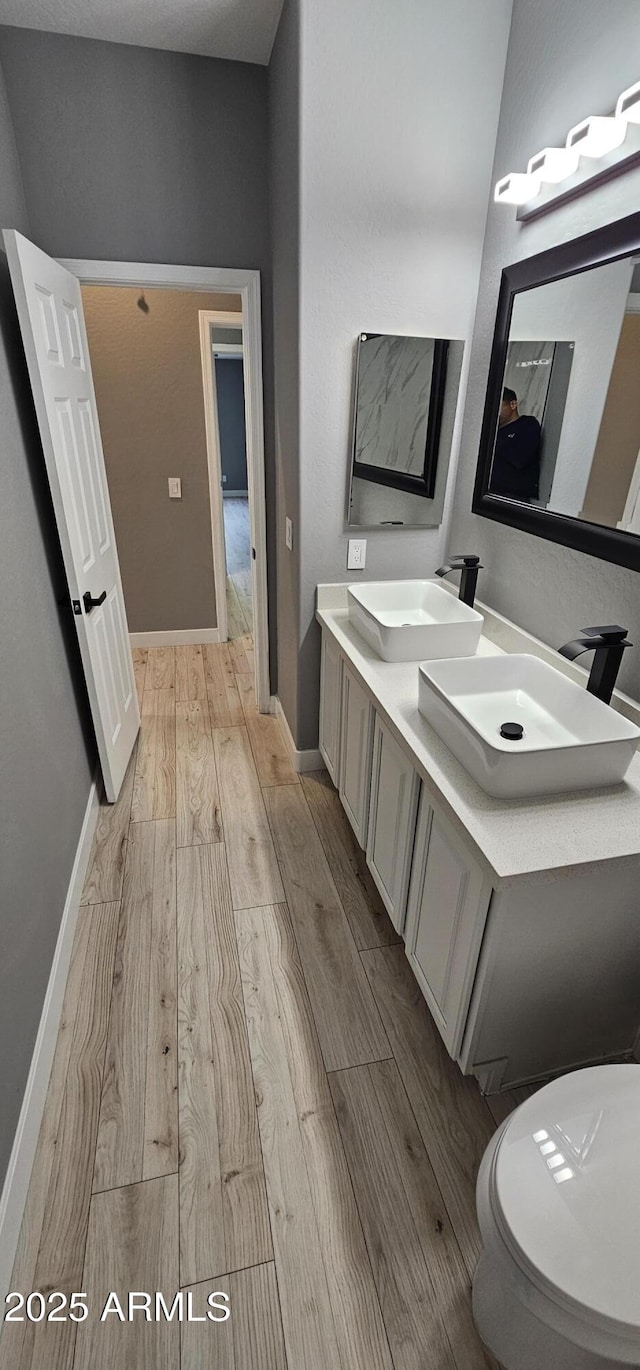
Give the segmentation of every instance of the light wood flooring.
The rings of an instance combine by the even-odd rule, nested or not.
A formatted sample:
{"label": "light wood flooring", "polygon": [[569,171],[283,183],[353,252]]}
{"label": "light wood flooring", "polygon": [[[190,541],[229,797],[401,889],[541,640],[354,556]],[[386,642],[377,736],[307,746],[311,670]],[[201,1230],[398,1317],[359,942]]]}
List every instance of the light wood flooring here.
{"label": "light wood flooring", "polygon": [[230,638],[234,638],[253,631],[253,621],[251,591],[251,548],[249,524],[248,499],[243,497],[231,497],[223,500],[223,509],[226,553],[228,630]]}
{"label": "light wood flooring", "polygon": [[[291,768],[277,719],[254,712],[251,639],[246,635],[226,645],[136,651],[134,660],[142,707],[142,732],[118,804],[101,809],[80,912],[54,1064],[13,1277],[14,1290],[85,1291],[90,1310],[87,1322],[5,1324],[0,1351],[2,1370],[287,1370],[480,1370],[491,1365],[471,1322],[470,1283],[479,1247],[473,1187],[482,1149],[517,1095],[487,1103],[447,1056],[325,771],[298,777]],[[225,1323],[99,1319],[108,1293],[162,1292],[169,1306],[177,1290],[191,1295],[193,1313],[203,1318],[209,1292],[226,1292],[232,1317]]]}

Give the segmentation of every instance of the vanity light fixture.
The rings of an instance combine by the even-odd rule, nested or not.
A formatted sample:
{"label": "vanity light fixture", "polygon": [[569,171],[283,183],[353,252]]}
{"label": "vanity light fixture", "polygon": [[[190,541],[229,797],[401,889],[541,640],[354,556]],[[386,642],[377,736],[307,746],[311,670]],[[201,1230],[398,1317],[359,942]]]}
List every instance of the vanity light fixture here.
{"label": "vanity light fixture", "polygon": [[567,136],[566,145],[567,149],[577,149],[580,156],[598,159],[622,145],[627,131],[627,120],[621,116],[592,116],[582,121],[571,130]]}
{"label": "vanity light fixture", "polygon": [[634,162],[640,161],[640,81],[620,94],[614,112],[606,115],[591,115],[574,126],[567,135],[565,146],[544,148],[529,159],[526,172],[511,172],[496,183],[494,194],[494,202],[516,205],[518,220],[525,220],[563,199],[576,195],[587,185],[615,174]]}
{"label": "vanity light fixture", "polygon": [[622,92],[618,99],[615,112],[617,117],[624,117],[628,122],[635,123],[640,123],[640,82]]}
{"label": "vanity light fixture", "polygon": [[529,174],[537,174],[541,181],[553,184],[557,184],[564,180],[570,175],[574,174],[577,169],[580,155],[578,148],[545,148],[530,159],[527,170]]}

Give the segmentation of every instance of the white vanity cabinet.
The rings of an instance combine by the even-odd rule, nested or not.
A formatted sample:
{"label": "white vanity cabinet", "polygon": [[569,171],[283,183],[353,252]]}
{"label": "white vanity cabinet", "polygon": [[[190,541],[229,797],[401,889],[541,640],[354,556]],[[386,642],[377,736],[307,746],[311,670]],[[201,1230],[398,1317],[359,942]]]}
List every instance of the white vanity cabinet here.
{"label": "white vanity cabinet", "polygon": [[407,910],[405,938],[407,956],[447,1048],[452,1056],[456,1056],[460,1047],[491,895],[490,882],[447,821],[430,807],[427,796],[423,791],[417,826]]}
{"label": "white vanity cabinet", "polygon": [[330,604],[318,606],[322,631],[321,751],[395,929],[404,936],[407,957],[449,1054],[490,1093],[603,1060],[640,1053],[640,766],[634,761],[624,785],[611,790],[509,806],[481,795],[430,731],[418,711],[417,663],[386,663],[361,644],[333,585],[325,588]]}
{"label": "white vanity cabinet", "polygon": [[368,865],[396,931],[402,933],[404,927],[407,893],[413,850],[420,780],[411,762],[377,714],[375,720],[371,785],[371,795],[366,854]]}
{"label": "white vanity cabinet", "polygon": [[364,849],[366,845],[370,792],[374,710],[368,696],[344,661],[342,675],[340,760],[339,771],[339,792],[342,803],[360,845]]}
{"label": "white vanity cabinet", "polygon": [[319,725],[319,748],[329,774],[335,785],[339,785],[342,683],[342,657],[333,639],[325,633],[322,636],[321,662],[320,718]]}

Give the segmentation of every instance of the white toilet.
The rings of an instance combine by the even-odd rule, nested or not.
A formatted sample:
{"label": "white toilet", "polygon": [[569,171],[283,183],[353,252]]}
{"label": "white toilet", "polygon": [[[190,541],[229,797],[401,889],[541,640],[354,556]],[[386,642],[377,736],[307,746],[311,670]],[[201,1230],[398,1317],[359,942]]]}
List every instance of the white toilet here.
{"label": "white toilet", "polygon": [[480,1337],[506,1370],[611,1370],[640,1365],[640,1068],[632,1063],[581,1069],[545,1086],[516,1110],[495,1134],[484,1155],[477,1183],[477,1206],[483,1249],[473,1284],[473,1311]]}

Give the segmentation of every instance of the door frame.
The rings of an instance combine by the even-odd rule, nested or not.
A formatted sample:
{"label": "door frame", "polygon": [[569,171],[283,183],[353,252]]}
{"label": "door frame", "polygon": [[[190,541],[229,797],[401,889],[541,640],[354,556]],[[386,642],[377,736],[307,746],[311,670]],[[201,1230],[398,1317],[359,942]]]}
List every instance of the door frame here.
{"label": "door frame", "polygon": [[[90,260],[58,259],[82,284],[183,290],[240,295],[242,313],[233,315],[235,320],[241,317],[243,336],[243,354],[250,527],[253,556],[252,564],[253,632],[255,652],[255,683],[257,708],[261,713],[269,713],[271,709],[269,670],[269,639],[267,579],[266,514],[260,272],[256,270]],[[219,626],[223,618],[226,626],[226,575],[219,588],[216,575],[216,611]],[[221,488],[218,484],[217,497],[221,507]],[[212,512],[215,492],[211,486]]]}

